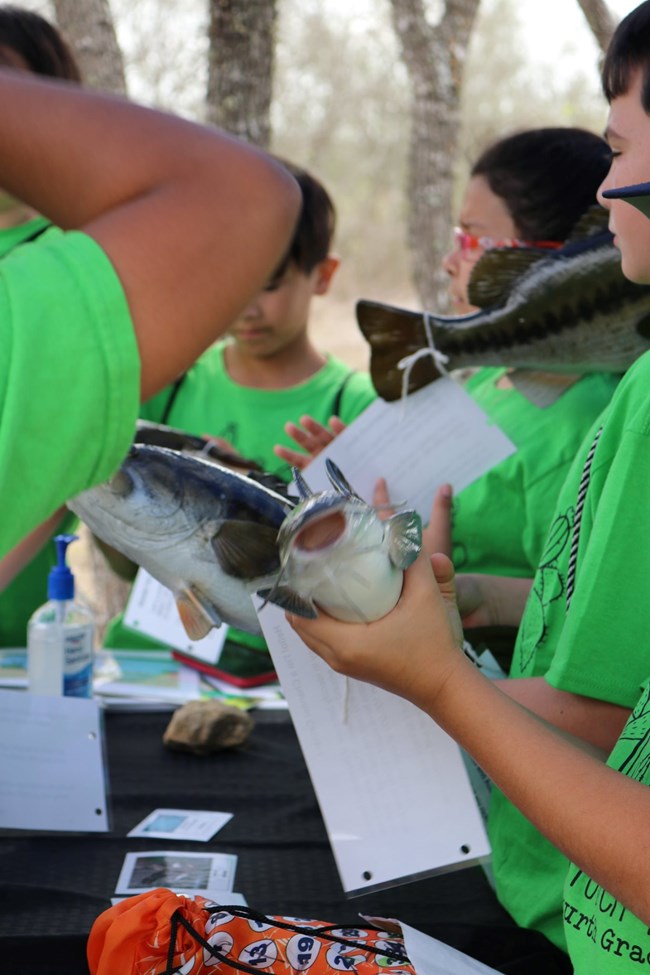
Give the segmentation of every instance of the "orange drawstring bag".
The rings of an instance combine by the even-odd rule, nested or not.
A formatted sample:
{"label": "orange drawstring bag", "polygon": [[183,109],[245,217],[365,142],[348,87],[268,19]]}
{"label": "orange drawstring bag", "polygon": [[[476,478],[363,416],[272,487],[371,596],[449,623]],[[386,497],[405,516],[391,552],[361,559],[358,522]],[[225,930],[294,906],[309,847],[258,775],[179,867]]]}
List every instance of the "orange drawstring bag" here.
{"label": "orange drawstring bag", "polygon": [[124,900],[100,915],[91,929],[87,952],[91,975],[230,975],[234,970],[256,975],[287,975],[296,971],[310,975],[334,975],[337,971],[359,975],[417,975],[406,956],[402,937],[370,923],[354,927],[329,924],[318,921],[265,916],[245,907],[222,906],[199,896],[191,898],[159,888]]}

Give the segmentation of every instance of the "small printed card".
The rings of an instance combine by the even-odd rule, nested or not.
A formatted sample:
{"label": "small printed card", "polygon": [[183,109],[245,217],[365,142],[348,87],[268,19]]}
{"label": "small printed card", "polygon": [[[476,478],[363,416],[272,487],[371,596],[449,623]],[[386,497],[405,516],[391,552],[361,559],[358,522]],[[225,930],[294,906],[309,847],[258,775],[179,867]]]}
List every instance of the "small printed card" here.
{"label": "small printed card", "polygon": [[205,811],[157,808],[129,832],[126,836],[162,839],[173,839],[187,841],[199,841],[206,842],[233,818],[231,813]]}
{"label": "small printed card", "polygon": [[232,892],[237,861],[236,855],[197,853],[173,851],[140,852],[127,854],[116,886],[116,894],[131,895],[145,892],[158,887],[166,887],[176,892],[192,896],[198,893],[204,896],[212,895],[216,892],[225,893]]}

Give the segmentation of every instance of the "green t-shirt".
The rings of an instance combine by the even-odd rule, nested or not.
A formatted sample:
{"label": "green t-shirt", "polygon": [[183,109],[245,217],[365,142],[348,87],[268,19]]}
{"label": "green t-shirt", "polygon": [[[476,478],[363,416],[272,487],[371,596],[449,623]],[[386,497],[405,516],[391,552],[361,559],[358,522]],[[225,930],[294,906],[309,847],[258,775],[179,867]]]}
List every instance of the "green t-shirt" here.
{"label": "green t-shirt", "polygon": [[121,461],[131,441],[138,408],[140,363],[135,336],[122,286],[106,255],[90,237],[78,232],[47,232],[32,243],[17,247],[0,261],[0,347],[5,351],[0,368],[0,495],[6,504],[0,524],[0,558],[70,497],[109,478]]}
{"label": "green t-shirt", "polygon": [[609,402],[620,379],[616,374],[589,374],[571,385],[551,404],[542,408],[533,403],[513,386],[505,387],[498,385],[508,372],[500,368],[481,368],[466,381],[465,389],[517,447],[517,451],[460,492],[453,502],[453,561],[457,571],[530,578],[537,568],[559,491],[582,440],[595,419]]}
{"label": "green t-shirt", "polygon": [[[173,390],[168,388],[142,406],[141,417],[158,423],[165,417],[165,423],[196,435],[208,434],[227,439],[242,456],[257,461],[264,470],[274,473],[288,483],[291,479],[290,466],[273,453],[273,445],[280,444],[295,448],[295,444],[283,429],[288,421],[298,422],[302,415],[308,414],[325,425],[339,403],[337,413],[346,424],[355,419],[377,396],[368,374],[364,372],[353,372],[350,367],[330,355],[320,370],[303,383],[282,390],[265,390],[243,386],[233,381],[226,371],[223,351],[227,341],[221,341],[210,348],[191,368],[183,379],[171,407],[167,409]],[[112,621],[105,636],[105,646],[135,648],[158,647],[162,646],[123,626],[121,614]],[[266,645],[262,638],[230,628],[229,639],[263,650]]]}
{"label": "green t-shirt", "polygon": [[[650,964],[650,932],[647,925],[637,918],[601,886],[571,863],[567,874],[564,889],[564,925],[569,953],[574,967],[575,975],[631,975],[647,969]],[[629,777],[650,786],[650,692],[647,685],[609,758],[607,764]],[[621,823],[620,828],[625,830],[625,824]]]}
{"label": "green t-shirt", "polygon": [[[47,600],[47,576],[51,567],[57,562],[54,544],[48,544],[38,553],[0,594],[0,646],[25,646],[27,622],[34,611]],[[59,233],[44,217],[37,217],[15,227],[0,230],[0,259],[16,247],[47,231],[50,236]],[[71,532],[78,519],[71,515],[65,519],[57,531]]]}
{"label": "green t-shirt", "polygon": [[[544,676],[553,687],[631,708],[647,675],[647,641],[650,628],[650,606],[645,585],[650,576],[650,505],[647,500],[650,474],[650,352],[641,357],[626,373],[608,406],[584,440],[559,495],[554,516],[517,639],[510,676]],[[495,789],[490,803],[489,821],[492,861],[499,899],[520,925],[539,929],[564,948],[561,918],[561,892],[568,861]],[[593,457],[579,533],[574,592],[567,612],[567,582],[577,500],[586,460],[599,427],[603,429]]]}

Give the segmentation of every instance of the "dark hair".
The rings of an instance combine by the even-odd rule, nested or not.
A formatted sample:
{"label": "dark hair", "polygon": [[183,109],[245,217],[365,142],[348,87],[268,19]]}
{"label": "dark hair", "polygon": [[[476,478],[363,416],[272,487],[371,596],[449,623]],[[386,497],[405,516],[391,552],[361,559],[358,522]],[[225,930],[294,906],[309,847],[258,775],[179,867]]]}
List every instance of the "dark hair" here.
{"label": "dark hair", "polygon": [[40,15],[13,5],[0,5],[0,62],[11,66],[10,59],[5,60],[6,52],[16,52],[25,63],[27,68],[34,74],[68,80],[80,83],[82,79],[80,71],[71,50],[56,28]]}
{"label": "dark hair", "polygon": [[633,10],[619,23],[609,44],[603,64],[601,75],[603,91],[608,101],[627,93],[631,83],[631,76],[638,69],[642,71],[641,103],[646,113],[650,115],[650,1],[646,0]]}
{"label": "dark hair", "polygon": [[524,131],[502,139],[484,151],[472,168],[471,175],[484,177],[493,193],[503,200],[513,220],[518,235],[527,241],[565,241],[582,213],[596,203],[596,191],[608,172],[612,153],[603,138],[585,130],[568,127],[552,127]]}
{"label": "dark hair", "polygon": [[278,161],[285,167],[298,183],[302,194],[302,207],[291,244],[285,257],[272,276],[273,281],[279,279],[285,272],[289,264],[293,263],[305,274],[309,274],[329,253],[336,223],[336,211],[332,200],[325,188],[316,178],[302,168],[279,157]]}

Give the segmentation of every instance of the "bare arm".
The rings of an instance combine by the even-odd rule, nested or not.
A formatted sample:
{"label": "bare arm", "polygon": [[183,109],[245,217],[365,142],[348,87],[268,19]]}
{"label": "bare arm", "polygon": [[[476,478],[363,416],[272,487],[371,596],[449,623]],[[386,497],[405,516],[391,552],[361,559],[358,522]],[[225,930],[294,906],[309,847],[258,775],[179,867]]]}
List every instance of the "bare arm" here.
{"label": "bare arm", "polygon": [[66,507],[60,507],[44,522],[36,528],[0,560],[0,592],[2,592],[36,555],[50,539],[66,513]]}
{"label": "bare arm", "polygon": [[407,572],[402,596],[396,608],[381,620],[369,625],[339,623],[323,614],[313,622],[289,616],[291,624],[306,643],[336,671],[372,683],[408,699],[432,717],[474,757],[495,783],[556,846],[646,923],[650,923],[650,852],[646,840],[650,824],[650,789],[623,776],[554,731],[487,680],[460,652],[461,628],[455,605],[453,570],[448,559],[438,555],[433,559],[438,586],[423,555]]}
{"label": "bare arm", "polygon": [[253,294],[258,292],[289,243],[300,201],[299,191],[290,176],[264,154],[218,131],[67,84],[39,81],[16,71],[0,71],[0,94],[4,137],[0,165],[0,185],[65,229],[82,229],[96,240],[109,256],[122,282],[129,303],[142,360],[142,399],[147,398],[186,368],[229,325]]}
{"label": "bare arm", "polygon": [[607,702],[560,690],[552,686],[542,677],[515,678],[497,682],[502,692],[554,726],[609,753],[617,740],[630,713],[629,709]]}

